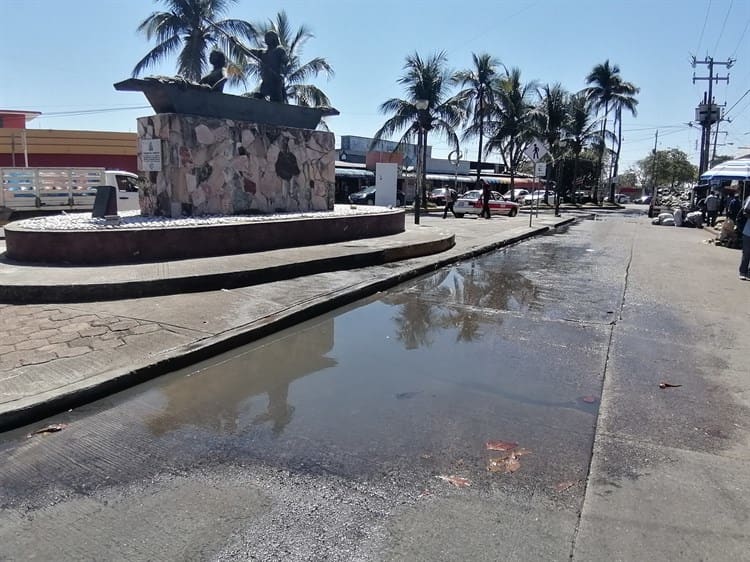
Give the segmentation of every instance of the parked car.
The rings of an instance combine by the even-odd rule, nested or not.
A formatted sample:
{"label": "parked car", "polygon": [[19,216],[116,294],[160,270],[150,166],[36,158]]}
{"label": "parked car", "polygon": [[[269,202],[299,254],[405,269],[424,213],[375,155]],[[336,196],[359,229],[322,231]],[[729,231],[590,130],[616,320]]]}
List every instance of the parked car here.
{"label": "parked car", "polygon": [[548,200],[554,201],[554,192],[549,190],[536,190],[531,193],[524,196],[523,201],[523,205],[529,205],[543,202],[545,197],[545,192]]}
{"label": "parked car", "polygon": [[[467,214],[480,215],[483,204],[481,190],[472,190],[461,195],[455,203],[454,208],[456,216],[460,218]],[[512,217],[518,214],[519,204],[511,201],[496,191],[491,191],[489,205],[491,215],[496,214],[502,214]]]}
{"label": "parked car", "polygon": [[[375,205],[376,189],[374,186],[370,186],[349,195],[349,200],[351,204],[370,205]],[[403,206],[405,202],[405,195],[402,191],[398,190],[396,194],[398,206]]]}
{"label": "parked car", "polygon": [[638,204],[650,204],[652,200],[652,196],[650,195],[645,195],[636,199],[634,202]]}
{"label": "parked car", "polygon": [[503,196],[514,201],[522,201],[525,196],[528,195],[529,191],[525,189],[514,189]]}
{"label": "parked car", "polygon": [[[619,204],[627,204],[631,202],[630,198],[628,195],[619,193],[615,195],[614,201]],[[605,197],[605,201],[609,201],[609,197]]]}
{"label": "parked car", "polygon": [[449,193],[454,199],[457,197],[457,191],[451,188],[436,188],[429,192],[427,196],[428,202],[431,202],[436,205],[444,207],[446,203],[446,197]]}

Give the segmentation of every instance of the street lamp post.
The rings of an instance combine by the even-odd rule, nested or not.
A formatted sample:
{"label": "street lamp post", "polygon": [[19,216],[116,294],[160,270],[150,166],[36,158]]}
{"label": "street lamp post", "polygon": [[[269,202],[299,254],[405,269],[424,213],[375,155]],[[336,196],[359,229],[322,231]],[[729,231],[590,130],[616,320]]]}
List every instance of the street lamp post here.
{"label": "street lamp post", "polygon": [[418,112],[418,119],[417,166],[417,173],[416,192],[414,202],[414,210],[415,224],[420,224],[421,199],[423,188],[424,166],[425,168],[424,155],[424,147],[425,125],[427,110],[429,104],[428,100],[419,99],[415,101],[415,105]]}

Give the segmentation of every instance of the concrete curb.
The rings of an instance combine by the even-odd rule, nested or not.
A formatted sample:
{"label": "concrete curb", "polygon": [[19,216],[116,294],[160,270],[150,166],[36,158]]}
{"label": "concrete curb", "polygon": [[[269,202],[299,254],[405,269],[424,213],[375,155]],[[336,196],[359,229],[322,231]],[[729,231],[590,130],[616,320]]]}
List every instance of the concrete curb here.
{"label": "concrete curb", "polygon": [[353,269],[384,264],[391,262],[443,252],[455,245],[455,236],[451,234],[423,242],[415,242],[399,247],[358,251],[336,256],[271,266],[217,273],[121,282],[67,284],[51,285],[37,285],[5,284],[0,287],[0,303],[24,304],[75,303],[160,296],[174,294],[244,287],[332,271]]}
{"label": "concrete curb", "polygon": [[0,406],[0,432],[28,424],[96,400],[149,380],[247,344],[403,282],[453,263],[469,259],[496,249],[503,248],[565,226],[582,219],[582,217],[571,217],[560,221],[550,226],[537,227],[516,235],[392,275],[374,282],[366,281],[346,289],[324,294],[280,313],[267,316],[240,327],[171,349],[155,361],[134,366],[128,369],[99,374],[74,384]]}

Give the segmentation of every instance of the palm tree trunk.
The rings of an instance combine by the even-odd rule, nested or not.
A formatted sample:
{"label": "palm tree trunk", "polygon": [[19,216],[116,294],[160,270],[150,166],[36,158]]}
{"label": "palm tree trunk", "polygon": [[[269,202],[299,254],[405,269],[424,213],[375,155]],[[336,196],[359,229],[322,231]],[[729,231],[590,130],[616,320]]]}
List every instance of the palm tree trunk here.
{"label": "palm tree trunk", "polygon": [[[619,159],[621,150],[622,140],[622,116],[621,111],[618,111],[617,118],[618,116],[618,136],[617,140],[618,142],[617,147],[617,151],[615,155],[614,162],[614,170],[613,177],[617,178],[619,171]],[[614,196],[614,193],[611,195]]]}
{"label": "palm tree trunk", "polygon": [[484,122],[483,109],[483,96],[480,88],[479,97],[479,116],[480,120],[479,135],[479,142],[477,164],[477,177],[476,181],[479,182],[481,176],[482,160],[483,136],[483,126]]}
{"label": "palm tree trunk", "polygon": [[428,131],[423,128],[422,131],[422,171],[421,169],[422,177],[422,194],[421,192],[423,210],[427,211],[427,199],[426,195],[427,191],[426,177],[427,153],[427,143]]}
{"label": "palm tree trunk", "polygon": [[571,189],[572,193],[572,197],[573,203],[576,203],[575,190],[576,192],[576,184],[579,165],[579,159],[580,151],[576,150],[574,156],[573,179]]}
{"label": "palm tree trunk", "polygon": [[605,137],[606,127],[608,112],[608,102],[605,102],[605,106],[604,117],[602,125],[597,171],[598,171],[598,176],[594,191],[594,200],[598,202],[598,193],[601,186],[603,156],[606,144]]}

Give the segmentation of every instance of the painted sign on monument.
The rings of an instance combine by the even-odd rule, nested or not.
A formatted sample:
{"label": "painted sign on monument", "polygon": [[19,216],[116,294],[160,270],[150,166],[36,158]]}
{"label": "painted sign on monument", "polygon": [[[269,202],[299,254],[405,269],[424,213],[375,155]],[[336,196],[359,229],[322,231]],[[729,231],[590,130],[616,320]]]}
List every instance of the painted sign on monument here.
{"label": "painted sign on monument", "polygon": [[397,188],[398,165],[394,163],[383,163],[377,162],[375,171],[376,181],[375,188],[376,186],[375,204],[380,206],[397,205],[397,198],[396,194]]}

